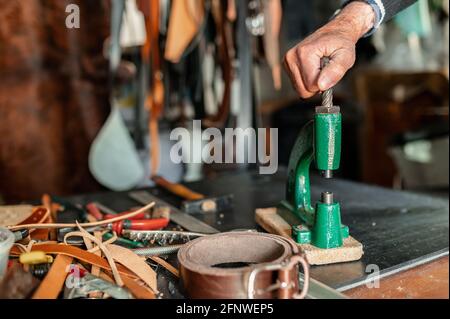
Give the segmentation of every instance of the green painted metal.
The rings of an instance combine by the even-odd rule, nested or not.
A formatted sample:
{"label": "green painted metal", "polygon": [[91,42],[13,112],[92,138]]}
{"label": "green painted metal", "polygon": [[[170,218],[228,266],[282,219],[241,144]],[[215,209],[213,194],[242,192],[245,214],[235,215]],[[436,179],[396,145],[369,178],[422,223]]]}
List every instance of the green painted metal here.
{"label": "green painted metal", "polygon": [[298,243],[303,244],[310,244],[323,249],[327,249],[341,247],[343,243],[343,240],[349,236],[349,228],[346,226],[341,224],[340,211],[340,205],[337,203],[331,204],[317,203],[314,216],[316,217],[313,225],[309,226],[305,224],[300,224],[293,227],[292,232],[293,239]]}
{"label": "green painted metal", "polygon": [[316,210],[314,227],[312,233],[311,243],[317,247],[326,249],[338,247],[342,246],[343,240],[341,229],[340,207],[338,203],[330,204],[318,203],[316,206]]}
{"label": "green painted metal", "polygon": [[290,158],[288,166],[288,176],[286,194],[287,201],[292,205],[294,213],[306,223],[309,225],[313,225],[314,215],[314,209],[311,204],[310,185],[309,171],[311,162],[313,161],[313,141],[314,121],[309,121],[302,129],[294,145]]}
{"label": "green painted metal", "polygon": [[340,165],[341,149],[342,115],[339,113],[330,114],[326,113],[320,113],[315,115],[314,126],[315,126],[314,133],[314,140],[315,160],[317,169],[322,170],[338,170]]}
{"label": "green painted metal", "polygon": [[313,207],[311,203],[310,181],[309,172],[312,161],[315,160],[318,170],[338,170],[340,163],[342,119],[340,113],[318,113],[313,121],[309,122],[302,128],[291,153],[288,168],[288,177],[286,193],[286,200],[281,203],[280,209],[288,210],[300,219],[301,223],[293,227],[292,232],[295,241],[302,244],[311,244],[317,247],[326,249],[335,248],[342,246],[343,240],[349,236],[348,226],[341,225],[340,206],[337,202],[328,204],[319,202]]}

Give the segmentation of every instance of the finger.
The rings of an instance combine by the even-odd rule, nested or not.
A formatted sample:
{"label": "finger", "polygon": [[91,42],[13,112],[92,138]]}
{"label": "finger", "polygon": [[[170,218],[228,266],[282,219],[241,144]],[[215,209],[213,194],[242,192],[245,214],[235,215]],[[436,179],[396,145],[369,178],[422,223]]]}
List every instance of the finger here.
{"label": "finger", "polygon": [[284,60],[285,67],[289,76],[291,80],[291,82],[294,88],[297,92],[302,98],[307,98],[311,97],[316,94],[308,91],[305,86],[302,79],[298,65],[298,63],[299,63],[297,59],[291,55],[286,55],[285,62]]}
{"label": "finger", "polygon": [[300,69],[300,73],[304,84],[306,89],[310,92],[316,93],[319,91],[318,80],[320,73],[320,56],[306,47],[303,47],[298,49],[297,53],[297,57],[299,62],[298,64]]}
{"label": "finger", "polygon": [[355,61],[355,54],[354,50],[348,49],[339,49],[331,55],[329,64],[321,71],[318,80],[318,86],[320,91],[324,91],[336,85],[343,77],[348,70],[354,65]]}

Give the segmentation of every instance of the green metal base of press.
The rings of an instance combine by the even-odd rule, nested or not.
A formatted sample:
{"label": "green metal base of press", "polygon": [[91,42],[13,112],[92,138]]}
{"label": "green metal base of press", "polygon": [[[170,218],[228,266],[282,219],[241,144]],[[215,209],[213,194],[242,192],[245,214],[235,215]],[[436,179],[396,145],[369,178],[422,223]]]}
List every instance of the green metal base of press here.
{"label": "green metal base of press", "polygon": [[[336,203],[329,205],[317,202],[315,212],[315,221],[312,225],[301,221],[292,227],[292,238],[299,244],[310,244],[319,248],[325,249],[336,248],[343,246],[344,239],[349,237],[349,228],[346,226],[341,224],[340,215],[340,207],[338,203]],[[286,201],[282,201],[278,207],[278,214],[286,219],[286,212],[295,216],[297,220],[302,213],[295,212],[292,206]]]}
{"label": "green metal base of press", "polygon": [[340,163],[341,137],[342,118],[338,107],[334,107],[334,112],[317,112],[314,120],[305,125],[299,135],[292,151],[288,167],[287,200],[280,203],[280,208],[289,211],[301,221],[299,225],[293,226],[292,231],[293,239],[300,244],[310,244],[323,249],[328,249],[341,247],[345,238],[349,237],[349,230],[347,226],[341,224],[340,207],[339,203],[334,203],[332,193],[323,193],[322,201],[317,203],[313,208],[311,204],[311,196],[309,174],[311,163],[315,160],[317,169],[328,172],[338,170]]}

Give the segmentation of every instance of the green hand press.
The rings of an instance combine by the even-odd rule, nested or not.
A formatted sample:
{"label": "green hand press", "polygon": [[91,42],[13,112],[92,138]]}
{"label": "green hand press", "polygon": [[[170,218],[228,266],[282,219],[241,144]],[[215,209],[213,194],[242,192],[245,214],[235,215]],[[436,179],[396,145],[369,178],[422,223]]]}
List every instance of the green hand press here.
{"label": "green hand press", "polygon": [[[292,226],[292,235],[295,241],[300,244],[310,244],[320,248],[327,249],[341,247],[344,239],[349,236],[349,228],[341,224],[340,205],[334,201],[332,192],[322,192],[321,201],[312,206],[311,197],[309,172],[311,164],[314,160],[317,169],[322,172],[323,177],[329,179],[333,177],[333,171],[338,170],[340,165],[341,143],[342,119],[339,107],[333,105],[333,92],[330,88],[322,94],[322,106],[316,107],[314,119],[303,127],[297,139],[291,154],[288,167],[288,177],[286,195],[286,200],[281,203],[280,209],[287,210],[295,216],[300,224]],[[322,58],[322,69],[329,62],[328,58]]]}

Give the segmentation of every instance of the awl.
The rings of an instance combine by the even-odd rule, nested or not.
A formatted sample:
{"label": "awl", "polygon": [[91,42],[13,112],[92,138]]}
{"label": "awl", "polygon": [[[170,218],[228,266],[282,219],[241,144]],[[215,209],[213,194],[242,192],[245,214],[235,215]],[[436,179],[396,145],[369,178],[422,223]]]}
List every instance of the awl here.
{"label": "awl", "polygon": [[181,184],[171,182],[160,176],[153,176],[152,179],[155,183],[157,185],[185,200],[182,204],[182,211],[190,214],[201,213],[212,213],[221,212],[232,208],[233,196],[231,194],[215,197],[206,197],[205,195],[195,192]]}

